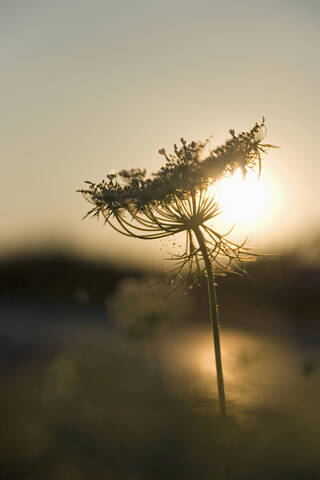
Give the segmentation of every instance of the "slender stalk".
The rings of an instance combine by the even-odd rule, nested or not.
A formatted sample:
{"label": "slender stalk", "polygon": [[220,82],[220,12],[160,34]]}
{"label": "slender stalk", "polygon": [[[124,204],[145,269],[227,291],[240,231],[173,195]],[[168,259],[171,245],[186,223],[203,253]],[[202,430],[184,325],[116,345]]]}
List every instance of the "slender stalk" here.
{"label": "slender stalk", "polygon": [[214,274],[207,250],[204,237],[199,226],[193,228],[196,237],[204,260],[207,274],[208,291],[210,312],[214,345],[217,379],[220,412],[222,423],[223,436],[225,460],[225,478],[229,480],[229,452],[227,424],[227,416],[225,394],[223,372],[222,366],[221,351],[219,329],[218,312],[218,308]]}

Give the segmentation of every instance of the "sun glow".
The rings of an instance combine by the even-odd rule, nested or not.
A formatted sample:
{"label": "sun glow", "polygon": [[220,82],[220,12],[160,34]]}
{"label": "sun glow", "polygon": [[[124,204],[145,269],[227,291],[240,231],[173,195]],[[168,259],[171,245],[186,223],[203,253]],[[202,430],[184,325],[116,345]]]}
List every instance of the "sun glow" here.
{"label": "sun glow", "polygon": [[224,220],[236,224],[236,226],[248,228],[259,226],[260,227],[264,225],[271,210],[271,195],[268,183],[262,178],[258,179],[256,173],[252,172],[248,172],[245,178],[239,168],[232,176],[225,178],[220,182],[219,186],[211,191],[209,189],[209,194],[214,194],[220,206],[223,213]]}

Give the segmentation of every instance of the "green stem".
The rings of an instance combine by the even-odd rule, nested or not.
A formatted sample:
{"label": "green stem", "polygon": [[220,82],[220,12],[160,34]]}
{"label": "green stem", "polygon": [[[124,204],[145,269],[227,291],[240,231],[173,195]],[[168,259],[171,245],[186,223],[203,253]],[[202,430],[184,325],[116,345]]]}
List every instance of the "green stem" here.
{"label": "green stem", "polygon": [[207,250],[204,237],[199,226],[193,228],[196,237],[204,260],[207,276],[208,289],[210,313],[212,328],[215,356],[219,401],[220,413],[222,421],[223,435],[225,458],[225,478],[229,479],[229,464],[228,445],[227,422],[227,416],[225,395],[223,374],[221,354],[220,337],[219,332],[218,309],[217,298],[215,284],[215,278]]}

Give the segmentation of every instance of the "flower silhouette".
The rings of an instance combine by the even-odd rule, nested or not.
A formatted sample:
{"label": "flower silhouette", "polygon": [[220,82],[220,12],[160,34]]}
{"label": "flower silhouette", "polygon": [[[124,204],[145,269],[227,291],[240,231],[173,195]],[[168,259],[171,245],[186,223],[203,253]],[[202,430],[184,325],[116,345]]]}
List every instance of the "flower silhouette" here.
{"label": "flower silhouette", "polygon": [[106,180],[96,184],[87,181],[88,189],[79,190],[93,206],[86,216],[103,216],[107,224],[122,235],[143,239],[158,239],[185,232],[186,237],[183,254],[172,254],[171,259],[175,262],[170,272],[172,278],[179,277],[186,272],[189,285],[196,283],[203,273],[204,257],[200,239],[204,235],[207,254],[216,276],[229,272],[242,274],[244,270],[242,263],[253,259],[257,255],[245,246],[245,242],[238,244],[228,239],[229,232],[222,234],[217,232],[209,221],[222,212],[214,196],[207,193],[208,187],[216,184],[222,177],[230,175],[239,167],[245,176],[248,169],[257,169],[259,176],[261,169],[261,156],[272,145],[262,144],[265,132],[264,118],[261,123],[256,123],[250,131],[236,135],[234,130],[230,130],[231,137],[224,144],[205,154],[209,141],[187,143],[183,137],[179,147],[174,145],[174,154],[167,154],[163,147],[158,153],[165,157],[165,165],[149,179],[146,175],[146,170],[137,169],[123,170],[116,174],[109,174]]}
{"label": "flower silhouette", "polygon": [[181,137],[181,146],[174,145],[174,153],[168,155],[163,147],[159,152],[167,162],[158,172],[147,178],[145,170],[134,169],[109,175],[100,183],[87,182],[88,188],[80,191],[93,206],[87,215],[102,216],[113,229],[126,236],[144,239],[159,239],[184,232],[186,236],[183,253],[171,257],[175,262],[171,272],[173,278],[182,277],[181,284],[185,279],[183,273],[187,272],[186,278],[190,286],[205,274],[207,280],[209,304],[215,355],[219,402],[223,431],[225,479],[229,479],[228,439],[227,416],[220,342],[218,310],[215,283],[215,275],[220,274],[244,272],[243,262],[258,256],[245,246],[245,242],[237,244],[228,238],[228,232],[222,235],[213,228],[212,221],[221,211],[214,195],[208,195],[208,187],[217,185],[220,179],[233,173],[239,167],[245,177],[248,169],[256,169],[259,177],[261,172],[261,157],[272,145],[262,143],[265,133],[264,118],[261,123],[256,123],[250,131],[236,135],[233,129],[229,131],[231,136],[223,145],[205,154],[209,141],[188,143]]}

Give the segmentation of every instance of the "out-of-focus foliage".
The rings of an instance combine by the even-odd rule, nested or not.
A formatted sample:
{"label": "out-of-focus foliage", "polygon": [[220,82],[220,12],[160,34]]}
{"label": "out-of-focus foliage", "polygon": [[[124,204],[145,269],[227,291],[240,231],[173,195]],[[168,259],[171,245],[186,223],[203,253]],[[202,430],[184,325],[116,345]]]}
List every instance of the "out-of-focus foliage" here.
{"label": "out-of-focus foliage", "polygon": [[[154,360],[150,369],[150,350],[136,349],[136,343],[107,329],[86,327],[74,330],[49,358],[34,358],[26,362],[2,379],[0,390],[0,408],[4,413],[1,424],[0,449],[0,468],[1,478],[36,480],[118,479],[161,480],[183,478],[189,480],[219,478],[222,472],[219,415],[216,409],[214,379],[210,361],[206,359],[211,339],[194,329],[177,328],[169,338],[153,344]],[[224,338],[225,346],[232,340],[232,356],[226,358],[226,375],[228,379],[232,473],[239,480],[262,480],[292,478],[299,480],[317,478],[320,471],[318,445],[320,440],[318,407],[319,401],[319,370],[305,377],[296,363],[297,355],[285,341],[276,347],[272,341],[235,333]],[[251,382],[245,375],[249,368]],[[246,384],[244,396],[243,387],[244,379]]]}
{"label": "out-of-focus foliage", "polygon": [[130,278],[122,282],[113,296],[109,300],[107,304],[110,318],[113,323],[122,331],[135,336],[141,336],[153,334],[164,330],[168,333],[168,327],[172,328],[179,323],[184,322],[191,318],[193,307],[190,297],[182,293],[175,293],[164,298],[165,294],[165,289],[158,283],[154,285],[154,279],[134,279]]}
{"label": "out-of-focus foliage", "polygon": [[[221,448],[212,353],[205,288],[197,288],[191,296],[176,294],[161,302],[164,287],[149,288],[150,282],[114,276],[107,266],[102,266],[97,283],[88,263],[57,262],[55,266],[49,263],[23,259],[7,264],[0,272],[1,285],[7,286],[0,302],[0,409],[2,413],[0,443],[0,478],[12,480],[90,480],[136,480],[219,479],[221,471]],[[298,264],[295,258],[282,256],[256,263],[251,267],[252,279],[221,278],[217,287],[220,307],[223,311],[222,339],[230,423],[232,474],[237,480],[312,480],[320,477],[319,446],[320,440],[319,419],[320,385],[319,270]],[[120,318],[145,317],[146,330],[127,330],[125,320],[122,329],[105,311],[106,296],[113,310],[118,305]],[[84,295],[73,295],[80,287],[89,294],[89,301],[84,304]],[[168,317],[164,306],[168,301],[172,311]],[[114,277],[114,289],[108,290]],[[149,299],[143,306],[142,298]],[[159,309],[159,316],[152,314]]]}
{"label": "out-of-focus foliage", "polygon": [[117,288],[118,283],[129,275],[134,278],[143,276],[143,272],[127,268],[114,264],[109,261],[95,261],[57,251],[45,251],[37,253],[22,252],[15,256],[0,258],[0,298],[5,299],[18,300],[54,302],[62,302],[103,305],[108,295],[112,294]]}

